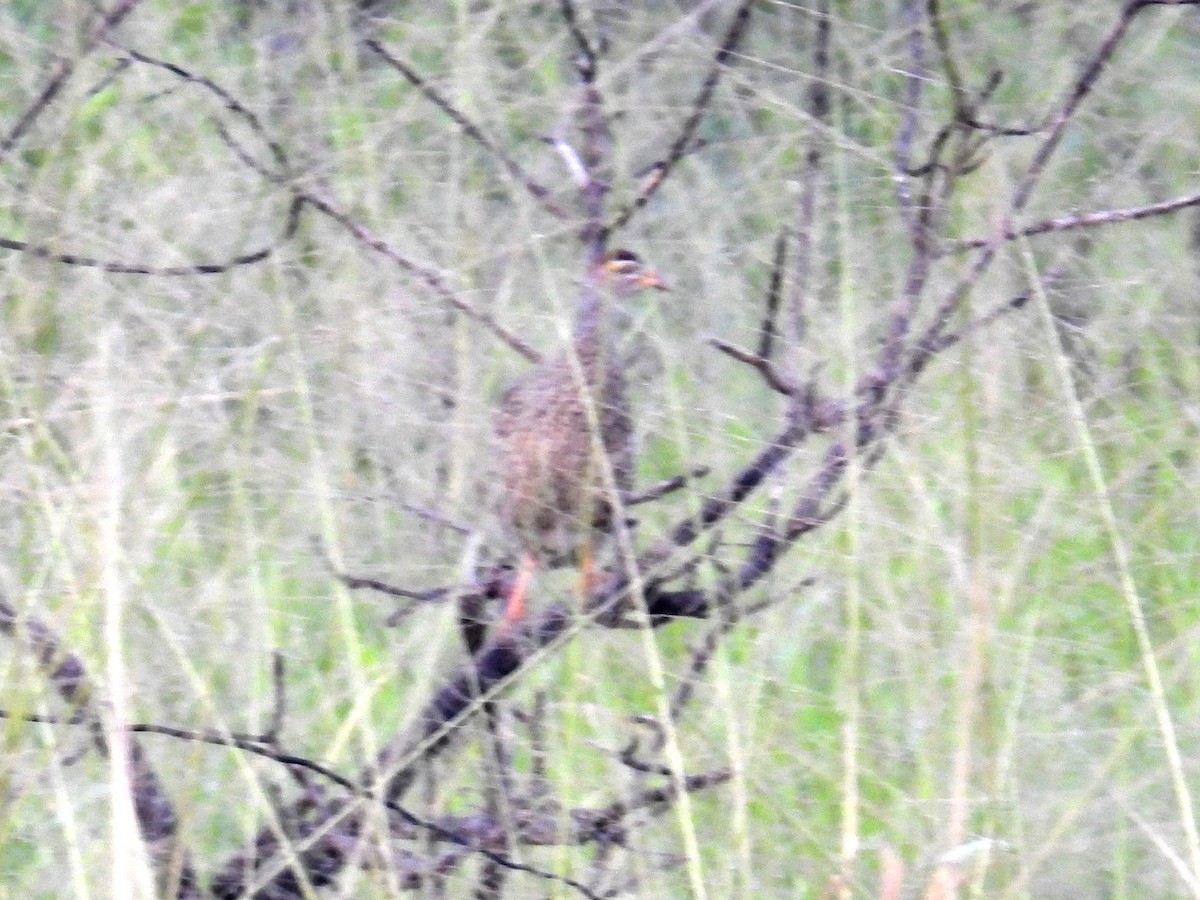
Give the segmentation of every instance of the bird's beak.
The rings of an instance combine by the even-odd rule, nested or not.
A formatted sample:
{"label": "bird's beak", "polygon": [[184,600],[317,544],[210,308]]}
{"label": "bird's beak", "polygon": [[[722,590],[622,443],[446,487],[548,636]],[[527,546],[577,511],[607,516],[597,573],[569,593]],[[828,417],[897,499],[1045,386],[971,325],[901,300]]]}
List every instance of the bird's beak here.
{"label": "bird's beak", "polygon": [[637,279],[636,283],[639,287],[646,288],[652,288],[663,291],[668,291],[670,288],[657,273],[651,270],[647,270]]}

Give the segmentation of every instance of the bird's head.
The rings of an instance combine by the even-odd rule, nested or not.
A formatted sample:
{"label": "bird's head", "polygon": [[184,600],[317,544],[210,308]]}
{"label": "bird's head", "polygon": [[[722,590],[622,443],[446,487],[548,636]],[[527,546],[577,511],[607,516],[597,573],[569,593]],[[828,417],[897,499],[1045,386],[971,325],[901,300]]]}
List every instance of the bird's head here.
{"label": "bird's head", "polygon": [[619,249],[609,251],[602,257],[596,269],[597,281],[620,295],[627,296],[648,288],[665,291],[670,289],[657,272],[646,266],[638,256],[631,251]]}

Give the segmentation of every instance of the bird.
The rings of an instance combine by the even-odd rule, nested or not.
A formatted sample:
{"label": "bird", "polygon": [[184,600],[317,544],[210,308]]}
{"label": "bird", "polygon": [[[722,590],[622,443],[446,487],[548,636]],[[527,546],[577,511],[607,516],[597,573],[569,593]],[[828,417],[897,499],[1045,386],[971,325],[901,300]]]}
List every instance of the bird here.
{"label": "bird", "polygon": [[503,392],[493,421],[498,489],[497,510],[500,524],[520,546],[520,557],[502,616],[499,634],[510,632],[525,617],[527,592],[537,569],[573,563],[579,565],[584,596],[592,586],[595,544],[614,529],[620,498],[631,490],[634,471],[633,425],[618,348],[621,302],[647,289],[669,290],[662,278],[630,250],[612,250],[604,253],[592,268],[581,296],[570,347],[565,353],[545,361]]}

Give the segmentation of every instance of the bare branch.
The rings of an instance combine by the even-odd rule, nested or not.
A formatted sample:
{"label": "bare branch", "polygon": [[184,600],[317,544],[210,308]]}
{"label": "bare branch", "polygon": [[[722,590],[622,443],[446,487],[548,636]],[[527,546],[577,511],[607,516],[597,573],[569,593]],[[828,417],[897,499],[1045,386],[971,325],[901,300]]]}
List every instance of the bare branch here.
{"label": "bare branch", "polygon": [[912,154],[919,122],[918,118],[925,79],[924,49],[925,45],[921,24],[919,0],[902,0],[901,16],[907,30],[908,62],[904,77],[905,84],[903,108],[894,146],[894,168],[893,175],[899,210],[911,234],[916,231],[916,216],[908,174],[913,169]]}
{"label": "bare branch", "polygon": [[271,714],[266,730],[262,736],[265,743],[276,743],[283,728],[286,713],[285,666],[284,658],[281,652],[277,650],[272,652],[272,692],[273,700]]}
{"label": "bare branch", "polygon": [[682,489],[692,481],[703,478],[711,472],[708,466],[697,466],[687,473],[678,475],[660,482],[626,499],[625,506],[630,507],[655,501],[663,497]]}
{"label": "bare branch", "polygon": [[[1015,189],[1005,212],[992,235],[983,246],[967,271],[950,290],[936,310],[927,333],[927,339],[937,341],[955,311],[990,267],[1007,234],[1014,231],[1012,220],[1027,204],[1042,176],[1051,157],[1060,144],[1067,126],[1082,103],[1094,88],[1100,76],[1128,32],[1129,26],[1138,13],[1149,6],[1162,5],[1197,5],[1198,0],[1181,0],[1177,3],[1148,0],[1128,0],[1120,15],[1051,118],[1047,134],[1038,147]],[[880,372],[894,374],[893,365]],[[898,357],[893,353],[890,362],[895,363]]]}
{"label": "bare branch", "polygon": [[1008,219],[1024,208],[1041,178],[1049,161],[1061,142],[1067,126],[1083,102],[1091,93],[1138,13],[1148,7],[1158,5],[1197,5],[1199,0],[1128,0],[1120,15],[1063,101],[1059,109],[1050,119],[1048,134],[1036,151],[1025,174],[1016,186],[1001,234],[1009,230]]}
{"label": "bare branch", "polygon": [[[1024,307],[1030,298],[1032,292],[1025,292],[1000,304],[993,309],[965,325],[956,332],[949,334],[941,334],[931,326],[916,343],[916,347],[908,362],[908,379],[912,378],[919,374],[934,357],[969,337],[986,329],[1005,316]],[[1061,267],[1055,267],[1046,273],[1043,279],[1043,286],[1048,288],[1061,274]]]}
{"label": "bare branch", "polygon": [[[651,808],[663,809],[678,797],[674,781],[662,786],[645,790],[640,792],[628,800],[614,802],[600,812],[590,823],[593,829],[598,830],[610,828],[634,811]],[[732,777],[732,769],[722,768],[707,773],[685,776],[682,779],[683,790],[692,793],[725,783]]]}
{"label": "bare branch", "polygon": [[237,152],[242,161],[266,180],[290,191],[293,196],[337,223],[361,243],[393,262],[403,271],[417,278],[450,306],[484,327],[508,346],[532,362],[539,362],[542,356],[529,345],[499,323],[489,314],[479,310],[452,290],[438,273],[418,263],[401,253],[384,240],[376,235],[330,201],[310,191],[303,189],[266,169],[242,149],[238,143],[222,126],[218,126],[218,132],[224,141]]}
{"label": "bare branch", "polygon": [[422,603],[430,603],[437,602],[447,599],[456,593],[455,588],[443,587],[418,591],[395,586],[373,578],[347,575],[342,573],[334,573],[337,580],[350,590],[368,589],[394,597],[413,600]]}
{"label": "bare branch", "polygon": [[598,54],[582,31],[573,0],[560,0],[560,9],[569,31],[583,57],[579,64],[581,69],[593,73],[593,78],[598,64]]}
{"label": "bare branch", "polygon": [[710,338],[708,343],[719,351],[736,360],[750,366],[760,373],[767,384],[773,390],[785,396],[792,397],[798,396],[801,392],[801,388],[794,384],[784,375],[778,371],[771,360],[761,355],[751,353],[719,339]]}
{"label": "bare branch", "polygon": [[550,191],[530,176],[516,161],[485,134],[483,130],[436,90],[431,84],[403,61],[390,53],[375,39],[366,39],[365,46],[389,64],[462,129],[464,133],[500,162],[512,177],[526,188],[529,194],[549,213],[562,221],[569,218],[567,212],[553,200]]}
{"label": "bare branch", "polygon": [[288,164],[286,155],[282,145],[271,137],[259,116],[227,90],[208,77],[195,74],[179,65],[144,53],[113,41],[107,42],[131,60],[162,70],[187,83],[196,85],[217,98],[225,109],[241,119],[266,146],[280,171],[286,170]]}
{"label": "bare branch", "polygon": [[[801,190],[796,225],[795,273],[788,311],[788,339],[797,350],[803,341],[806,328],[808,302],[814,290],[812,275],[819,177],[823,163],[822,140],[815,128],[808,138],[803,168],[800,177]],[[814,72],[808,88],[808,111],[814,120],[828,129],[830,116],[829,68],[832,21],[828,0],[822,0],[816,11],[816,26],[813,51]],[[798,356],[794,353],[785,363],[793,379],[798,373]],[[771,353],[759,353],[761,357],[770,359]],[[776,259],[781,259],[780,247],[777,247]]]}
{"label": "bare branch", "polygon": [[[585,218],[580,237],[588,251],[590,264],[595,264],[603,252],[607,234],[603,226],[604,200],[610,187],[605,167],[611,156],[611,134],[604,110],[604,99],[597,84],[596,57],[583,57],[578,62],[577,67],[582,87],[582,98],[577,115],[579,127],[583,137],[583,147],[580,161],[584,179],[582,189]],[[560,145],[560,150],[566,159],[566,154]]]}
{"label": "bare branch", "polygon": [[[466,833],[455,831],[441,824],[418,816],[394,801],[378,797],[374,792],[328,766],[305,756],[285,752],[260,740],[208,731],[198,731],[150,723],[140,723],[129,727],[132,732],[165,736],[185,741],[234,748],[287,766],[307,770],[343,789],[354,798],[372,802],[379,802],[409,825],[433,833],[436,837],[462,846],[507,869],[523,872],[545,880],[557,881],[573,888],[590,900],[599,900],[598,896],[576,880],[521,863],[478,844]],[[214,885],[225,896],[225,891],[242,881],[230,882],[229,877],[241,878],[247,873],[239,871],[235,877],[231,868],[227,868]],[[345,809],[335,804],[325,810],[326,814],[335,816]],[[348,826],[341,832],[342,836],[357,837],[356,827]],[[267,850],[261,839],[255,851],[260,854]]]}
{"label": "bare branch", "polygon": [[295,191],[305,202],[340,225],[361,243],[393,262],[403,271],[415,277],[446,303],[489,331],[512,349],[530,361],[536,363],[541,361],[541,354],[511,331],[502,325],[491,315],[478,309],[451,289],[437,272],[416,262],[398,251],[389,243],[369,230],[331,202],[308,191]]}
{"label": "bare branch", "polygon": [[59,253],[41,246],[0,236],[0,248],[21,252],[33,257],[72,266],[92,268],[109,273],[169,277],[213,275],[225,273],[237,268],[262,262],[278,251],[281,246],[295,236],[298,229],[304,200],[296,196],[290,203],[284,227],[276,241],[271,245],[221,263],[202,263],[183,266],[154,266],[146,264],[108,261],[70,253]]}
{"label": "bare branch", "polygon": [[1141,206],[1062,216],[1021,227],[1010,227],[1001,234],[961,240],[953,243],[943,252],[954,253],[983,248],[996,240],[1011,241],[1018,238],[1099,226],[1123,223],[1173,213],[1200,205],[1200,193],[1194,193],[1182,197]]}
{"label": "bare branch", "polygon": [[619,212],[614,219],[605,229],[605,235],[622,229],[637,212],[644,207],[658,190],[685,153],[692,142],[695,133],[706,112],[714,91],[749,22],[754,0],[742,0],[724,37],[704,82],[692,105],[692,110],[662,161],[653,168],[651,174],[632,203]]}
{"label": "bare branch", "polygon": [[[420,714],[411,733],[392,740],[379,757],[378,766],[364,771],[357,782],[302,757],[280,754],[270,748],[242,748],[289,765],[303,765],[351,792],[359,800],[380,802],[410,824],[430,830],[450,841],[471,846],[464,837],[420,818],[398,804],[400,798],[410,786],[420,764],[443,750],[462,724],[523,665],[531,651],[551,644],[564,635],[569,618],[563,609],[555,607],[517,634],[510,634],[490,644],[440,690]],[[327,869],[331,849],[340,861],[345,858],[328,842],[335,828],[352,835],[356,834],[360,805],[340,803],[325,809],[311,839],[292,849],[307,863]],[[222,895],[236,895],[280,850],[273,834],[260,833],[250,859],[237,858],[227,866],[217,882]],[[482,847],[470,846],[473,851],[506,868],[567,885],[592,900],[599,896],[578,881],[526,865]],[[267,884],[255,881],[264,890],[281,879],[286,883],[290,872],[284,863]],[[363,787],[378,784],[382,788]]]}
{"label": "bare branch", "polygon": [[61,91],[74,72],[76,67],[83,57],[87,55],[140,4],[142,0],[122,0],[105,15],[85,40],[78,57],[60,60],[55,71],[38,95],[18,118],[11,130],[0,142],[0,163],[5,159],[36,120]]}
{"label": "bare branch", "polygon": [[241,118],[267,146],[280,171],[270,171],[245,150],[219,121],[216,126],[219,135],[243,164],[272,184],[286,188],[293,196],[293,209],[297,215],[301,206],[307,204],[339,224],[360,242],[389,259],[404,271],[420,280],[447,304],[489,330],[502,341],[532,362],[541,361],[539,353],[496,321],[492,316],[477,309],[452,290],[438,273],[415,262],[372,233],[331,202],[311,192],[300,189],[286,174],[287,167],[286,156],[280,144],[271,138],[259,119],[248,107],[210,79],[194,75],[181,67],[128,49],[122,49],[133,59],[162,69],[217,96],[227,108]]}
{"label": "bare branch", "polygon": [[[671,718],[678,719],[693,697],[697,683],[706,670],[722,640],[741,622],[778,603],[783,595],[779,594],[744,606],[729,604],[718,622],[709,628],[700,644],[691,652],[687,669],[672,695],[669,707]],[[815,579],[806,578],[789,593],[794,593],[815,583]]]}
{"label": "bare branch", "polygon": [[[784,272],[786,267],[787,237],[787,230],[783,230],[777,235],[774,248],[772,268],[768,287],[764,317],[760,327],[759,342],[756,355],[768,360],[772,357],[775,339],[778,334],[778,313],[781,301]],[[797,339],[803,336],[797,335]]]}

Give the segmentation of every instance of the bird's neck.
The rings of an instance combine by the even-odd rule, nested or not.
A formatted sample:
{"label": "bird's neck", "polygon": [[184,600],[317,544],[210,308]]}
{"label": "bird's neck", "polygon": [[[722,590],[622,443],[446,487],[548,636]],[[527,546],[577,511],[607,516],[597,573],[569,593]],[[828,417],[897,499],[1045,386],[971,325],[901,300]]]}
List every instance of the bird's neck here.
{"label": "bird's neck", "polygon": [[582,299],[574,333],[574,343],[577,351],[585,360],[592,359],[601,360],[610,354],[610,350],[614,346],[618,329],[616,319],[615,298],[601,287],[589,286]]}

